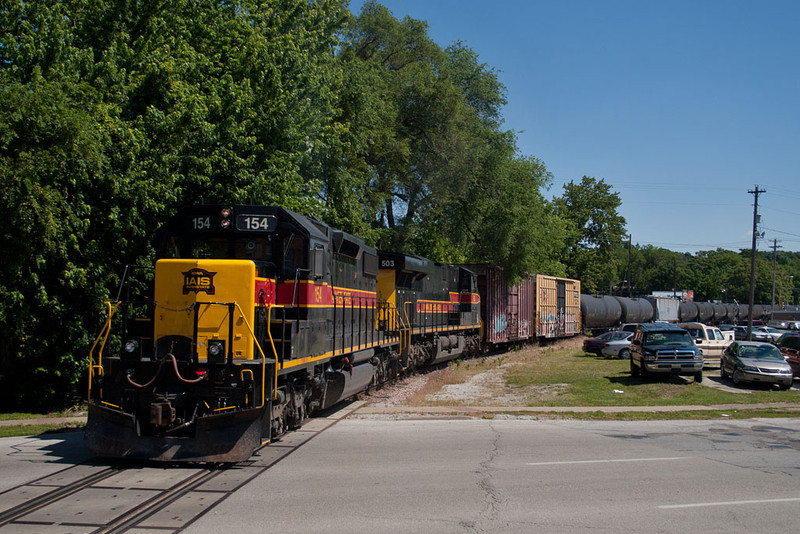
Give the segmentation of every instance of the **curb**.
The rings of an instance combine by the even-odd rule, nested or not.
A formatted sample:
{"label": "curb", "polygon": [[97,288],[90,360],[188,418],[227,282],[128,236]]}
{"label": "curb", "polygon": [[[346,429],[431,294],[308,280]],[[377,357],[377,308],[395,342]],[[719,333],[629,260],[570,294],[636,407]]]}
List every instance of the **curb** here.
{"label": "curb", "polygon": [[612,413],[635,412],[660,412],[665,413],[687,411],[702,411],[715,410],[726,411],[769,408],[776,409],[800,409],[800,405],[793,403],[762,403],[758,404],[691,405],[665,406],[614,406],[534,407],[465,406],[443,406],[439,407],[415,406],[391,406],[367,405],[358,409],[355,413],[362,414],[428,414],[432,415],[453,414],[505,413],[509,412],[518,413],[582,413],[601,412]]}

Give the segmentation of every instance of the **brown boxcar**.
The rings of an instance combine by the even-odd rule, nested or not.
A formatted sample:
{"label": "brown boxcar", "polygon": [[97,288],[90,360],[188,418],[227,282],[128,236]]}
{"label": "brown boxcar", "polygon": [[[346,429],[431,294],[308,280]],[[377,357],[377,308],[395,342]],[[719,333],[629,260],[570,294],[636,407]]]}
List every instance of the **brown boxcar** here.
{"label": "brown boxcar", "polygon": [[503,269],[497,266],[484,264],[463,265],[477,275],[478,290],[481,298],[481,318],[484,330],[484,341],[490,344],[518,343],[541,338],[557,338],[573,336],[580,332],[580,281],[543,275],[530,275],[511,287],[506,283]]}
{"label": "brown boxcar", "polygon": [[483,337],[485,342],[491,344],[502,344],[517,341],[516,335],[510,334],[508,327],[508,291],[505,283],[503,269],[497,266],[485,264],[469,264],[463,266],[477,274],[477,285],[481,300],[480,313],[484,332]]}
{"label": "brown boxcar", "polygon": [[542,275],[532,275],[536,281],[536,336],[540,338],[557,338],[574,336],[580,332],[581,325],[580,308],[580,281],[571,279]]}

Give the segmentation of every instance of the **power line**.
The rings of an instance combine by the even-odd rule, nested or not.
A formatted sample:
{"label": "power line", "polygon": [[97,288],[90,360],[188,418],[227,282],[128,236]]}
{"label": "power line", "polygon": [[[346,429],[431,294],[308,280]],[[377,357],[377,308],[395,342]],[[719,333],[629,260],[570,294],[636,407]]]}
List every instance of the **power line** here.
{"label": "power line", "polygon": [[800,238],[800,235],[787,232],[769,228],[765,227],[763,227],[764,229],[769,231],[778,233],[791,236]]}

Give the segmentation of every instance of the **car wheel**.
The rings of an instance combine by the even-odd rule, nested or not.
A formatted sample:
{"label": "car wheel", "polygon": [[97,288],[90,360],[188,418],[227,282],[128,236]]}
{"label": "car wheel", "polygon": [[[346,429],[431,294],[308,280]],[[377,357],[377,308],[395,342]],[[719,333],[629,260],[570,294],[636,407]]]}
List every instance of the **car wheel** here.
{"label": "car wheel", "polygon": [[782,384],[780,385],[779,386],[780,390],[784,391],[788,390],[793,386],[790,384]]}
{"label": "car wheel", "polygon": [[639,377],[640,375],[639,369],[634,363],[633,359],[631,359],[630,362],[630,371],[632,376],[635,377]]}
{"label": "car wheel", "polygon": [[620,359],[629,359],[630,357],[630,353],[629,349],[621,349],[618,355]]}
{"label": "car wheel", "polygon": [[640,375],[642,379],[643,380],[647,379],[649,375],[649,373],[647,370],[643,361],[640,361],[640,366],[639,371],[640,369]]}
{"label": "car wheel", "polygon": [[720,361],[720,377],[724,379],[728,377],[727,373],[724,366],[724,363],[721,359]]}
{"label": "car wheel", "polygon": [[701,371],[694,374],[694,379],[695,383],[701,383],[703,379],[703,375],[702,371]]}
{"label": "car wheel", "polygon": [[736,370],[735,368],[732,377],[734,384],[739,385],[740,385],[742,381],[741,379],[740,370],[737,368]]}

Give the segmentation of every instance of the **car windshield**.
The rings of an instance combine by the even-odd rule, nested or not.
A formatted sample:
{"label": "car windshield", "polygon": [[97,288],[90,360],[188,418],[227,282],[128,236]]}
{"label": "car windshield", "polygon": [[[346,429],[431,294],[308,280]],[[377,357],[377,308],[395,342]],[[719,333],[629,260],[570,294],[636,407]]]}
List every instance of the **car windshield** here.
{"label": "car windshield", "polygon": [[784,359],[777,348],[769,345],[753,346],[746,345],[740,347],[739,354],[740,357],[760,360],[765,361],[784,361]]}
{"label": "car windshield", "polygon": [[662,345],[685,346],[693,345],[693,342],[688,333],[689,332],[655,332],[647,334],[645,338],[645,343],[651,345]]}
{"label": "car windshield", "polygon": [[613,341],[625,339],[629,338],[632,334],[629,332],[615,332],[613,336],[610,337],[610,340]]}

